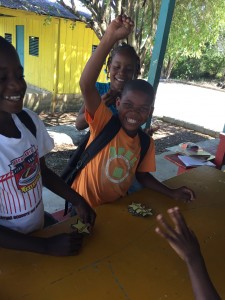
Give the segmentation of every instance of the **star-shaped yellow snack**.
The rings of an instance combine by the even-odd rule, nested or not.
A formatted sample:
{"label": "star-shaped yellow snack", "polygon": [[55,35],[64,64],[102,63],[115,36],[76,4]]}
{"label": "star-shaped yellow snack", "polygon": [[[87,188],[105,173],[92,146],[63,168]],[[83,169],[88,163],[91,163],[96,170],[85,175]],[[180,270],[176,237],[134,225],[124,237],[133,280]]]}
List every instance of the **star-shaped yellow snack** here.
{"label": "star-shaped yellow snack", "polygon": [[72,224],[71,227],[77,231],[79,233],[85,233],[90,234],[90,231],[88,229],[88,225],[83,223],[80,219],[77,219],[77,223],[76,224]]}

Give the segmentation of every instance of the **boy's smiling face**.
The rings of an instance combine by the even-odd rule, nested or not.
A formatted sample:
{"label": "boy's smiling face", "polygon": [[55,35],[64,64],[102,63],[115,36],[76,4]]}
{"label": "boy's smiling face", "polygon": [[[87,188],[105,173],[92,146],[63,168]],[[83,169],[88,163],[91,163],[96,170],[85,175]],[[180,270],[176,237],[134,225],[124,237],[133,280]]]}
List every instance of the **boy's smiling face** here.
{"label": "boy's smiling face", "polygon": [[17,113],[21,111],[23,104],[23,100],[26,90],[26,83],[24,79],[23,72],[23,68],[20,63],[18,56],[15,50],[10,45],[8,46],[4,43],[2,47],[2,41],[0,41],[0,110],[9,113]]}
{"label": "boy's smiling face", "polygon": [[132,137],[136,135],[137,131],[140,127],[142,125],[146,122],[152,111],[152,102],[153,102],[150,98],[146,93],[139,90],[128,90],[124,95],[123,93],[122,97],[117,99],[117,104],[116,102],[119,118],[122,124],[123,129],[125,130],[128,135]]}

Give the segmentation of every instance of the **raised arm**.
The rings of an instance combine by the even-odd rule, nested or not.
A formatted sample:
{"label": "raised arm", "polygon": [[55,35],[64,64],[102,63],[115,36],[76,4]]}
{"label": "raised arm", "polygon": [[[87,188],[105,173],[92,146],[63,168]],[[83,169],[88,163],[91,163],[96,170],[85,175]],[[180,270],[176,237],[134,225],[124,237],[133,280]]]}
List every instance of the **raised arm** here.
{"label": "raised arm", "polygon": [[212,283],[207,271],[203,257],[201,253],[200,247],[197,239],[193,232],[189,229],[183,217],[179,211],[180,210],[176,207],[168,210],[168,213],[175,226],[174,230],[166,221],[161,214],[157,216],[157,220],[160,226],[156,228],[156,232],[161,236],[167,240],[167,241],[174,250],[185,262],[187,266],[193,290],[196,300],[219,300],[221,299]]}
{"label": "raised arm", "polygon": [[127,37],[133,28],[133,23],[129,17],[123,16],[119,16],[114,20],[112,21],[108,27],[97,48],[92,55],[88,61],[82,73],[80,80],[80,86],[82,94],[84,98],[84,103],[87,109],[91,116],[94,116],[95,112],[100,104],[101,98],[95,86],[98,77],[105,60],[111,49],[116,42]]}

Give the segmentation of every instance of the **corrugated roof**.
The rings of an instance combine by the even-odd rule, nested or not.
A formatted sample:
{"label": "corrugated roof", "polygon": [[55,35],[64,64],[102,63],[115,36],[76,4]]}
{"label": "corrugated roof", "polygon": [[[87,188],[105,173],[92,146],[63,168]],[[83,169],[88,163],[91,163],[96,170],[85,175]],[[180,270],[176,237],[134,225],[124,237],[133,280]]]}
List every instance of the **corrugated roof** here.
{"label": "corrugated roof", "polygon": [[[68,10],[58,3],[50,1],[50,0],[20,0],[0,0],[0,6],[8,8],[17,9],[34,12],[35,13],[43,15],[47,15],[76,20],[79,19]],[[85,13],[81,11],[78,12],[78,13],[88,18],[89,16]]]}

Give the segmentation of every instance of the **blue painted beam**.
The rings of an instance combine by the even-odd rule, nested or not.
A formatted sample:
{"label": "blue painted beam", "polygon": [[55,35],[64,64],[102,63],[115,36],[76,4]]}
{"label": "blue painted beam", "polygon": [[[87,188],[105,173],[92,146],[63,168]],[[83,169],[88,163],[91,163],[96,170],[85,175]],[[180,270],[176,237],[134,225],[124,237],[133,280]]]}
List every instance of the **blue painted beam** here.
{"label": "blue painted beam", "polygon": [[[175,4],[175,0],[162,0],[158,22],[157,27],[154,46],[152,54],[150,67],[148,77],[148,81],[153,87],[156,94],[158,86],[165,53],[168,40],[169,33],[173,15]],[[146,128],[149,128],[151,122],[151,118],[147,121],[146,126]]]}

